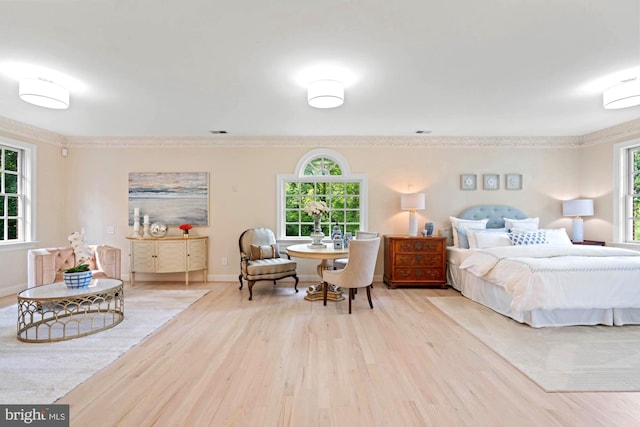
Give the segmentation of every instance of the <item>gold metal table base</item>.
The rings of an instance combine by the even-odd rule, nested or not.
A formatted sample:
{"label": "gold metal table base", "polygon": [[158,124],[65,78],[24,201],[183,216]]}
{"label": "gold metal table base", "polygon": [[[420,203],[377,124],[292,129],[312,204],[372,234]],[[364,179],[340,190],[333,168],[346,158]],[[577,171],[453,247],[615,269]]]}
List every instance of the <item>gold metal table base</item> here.
{"label": "gold metal table base", "polygon": [[[307,294],[304,299],[310,301],[323,300],[323,283],[318,283],[320,284],[310,286],[307,290]],[[328,285],[327,298],[328,301],[340,301],[345,299],[342,292],[342,288],[338,287],[334,285]]]}
{"label": "gold metal table base", "polygon": [[111,283],[103,287],[98,286],[78,289],[73,292],[64,290],[64,284],[45,285],[39,288],[58,286],[60,296],[55,296],[55,288],[52,296],[42,297],[30,295],[24,292],[18,295],[18,307],[17,340],[34,343],[62,341],[93,334],[113,327],[122,322],[124,318],[124,295],[122,281],[116,280],[120,283]]}

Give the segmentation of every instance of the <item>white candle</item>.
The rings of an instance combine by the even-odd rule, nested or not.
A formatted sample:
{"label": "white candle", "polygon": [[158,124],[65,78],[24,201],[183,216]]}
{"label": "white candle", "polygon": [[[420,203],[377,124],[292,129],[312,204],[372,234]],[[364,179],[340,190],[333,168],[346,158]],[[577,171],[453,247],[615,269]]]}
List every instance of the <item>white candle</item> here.
{"label": "white candle", "polygon": [[139,208],[134,208],[134,216],[139,216],[139,212],[140,214]]}
{"label": "white candle", "polygon": [[148,224],[149,222],[149,215],[144,215],[144,224]]}

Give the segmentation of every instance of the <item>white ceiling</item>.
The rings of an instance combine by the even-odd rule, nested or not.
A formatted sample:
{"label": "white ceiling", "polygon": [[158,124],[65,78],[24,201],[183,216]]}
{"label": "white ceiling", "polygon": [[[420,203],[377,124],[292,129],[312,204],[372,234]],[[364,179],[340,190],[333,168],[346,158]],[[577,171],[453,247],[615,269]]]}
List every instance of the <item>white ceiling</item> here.
{"label": "white ceiling", "polygon": [[[227,130],[230,136],[411,136],[418,130],[429,130],[433,136],[558,136],[581,135],[640,117],[640,107],[621,110],[603,110],[601,92],[617,80],[610,75],[640,65],[639,0],[198,0],[132,0],[34,1],[0,1],[0,116],[70,136],[89,137],[109,136],[128,137],[207,136],[210,130]],[[17,62],[50,68],[81,81],[86,89],[73,91],[69,110],[50,110],[25,103],[18,98],[18,81],[2,73],[3,66]],[[298,82],[301,71],[324,63],[350,71],[343,107],[327,110],[313,109],[306,104],[306,88]]]}

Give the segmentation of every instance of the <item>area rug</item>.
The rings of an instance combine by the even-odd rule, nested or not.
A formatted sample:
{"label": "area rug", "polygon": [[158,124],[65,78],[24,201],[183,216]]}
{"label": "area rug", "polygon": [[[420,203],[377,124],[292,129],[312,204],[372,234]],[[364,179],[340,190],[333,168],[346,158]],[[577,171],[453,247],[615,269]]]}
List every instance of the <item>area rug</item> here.
{"label": "area rug", "polygon": [[427,299],[448,316],[519,370],[546,391],[552,392],[597,391],[640,391],[640,326],[634,325],[616,327],[606,326],[575,326],[552,328],[533,328],[514,321],[466,298],[460,297],[433,297]]}
{"label": "area rug", "polygon": [[11,306],[0,310],[0,404],[47,404],[52,403],[108,365],[182,311],[206,294],[209,290],[125,290],[124,312],[126,316],[121,323],[110,329],[96,334],[55,343],[26,343],[18,341],[16,337],[17,306]]}

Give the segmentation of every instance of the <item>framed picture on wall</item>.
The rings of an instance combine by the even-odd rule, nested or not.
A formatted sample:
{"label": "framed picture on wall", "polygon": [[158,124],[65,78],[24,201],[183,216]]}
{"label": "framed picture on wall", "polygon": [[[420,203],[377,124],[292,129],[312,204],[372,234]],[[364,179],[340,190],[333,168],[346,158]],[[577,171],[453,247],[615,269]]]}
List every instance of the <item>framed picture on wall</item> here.
{"label": "framed picture on wall", "polygon": [[476,190],[477,186],[477,176],[474,174],[462,174],[460,177],[460,186],[462,190]]}
{"label": "framed picture on wall", "polygon": [[505,177],[505,188],[508,190],[521,190],[522,188],[522,175],[520,174],[506,174]]}
{"label": "framed picture on wall", "polygon": [[499,175],[497,174],[484,174],[483,177],[483,186],[484,190],[498,190],[499,188]]}
{"label": "framed picture on wall", "polygon": [[133,224],[134,209],[138,209],[141,215],[149,215],[151,223],[158,222],[168,225],[178,225],[186,223],[196,226],[208,226],[208,172],[143,172],[141,173],[129,173],[129,189],[128,193],[129,205],[129,225]]}

